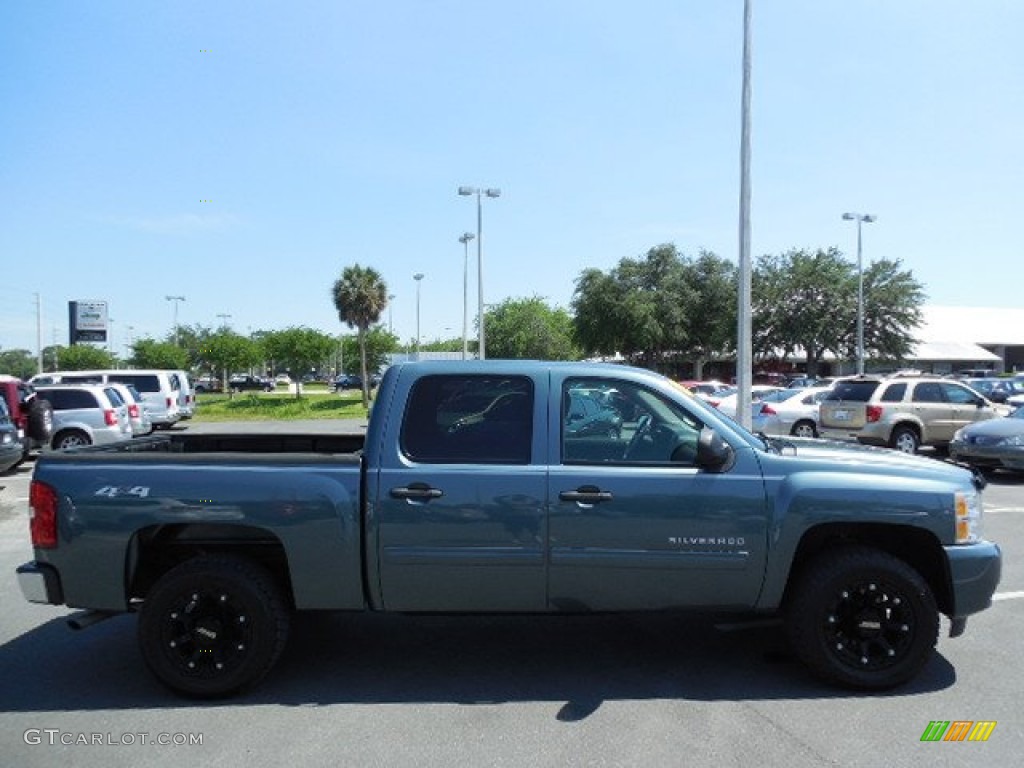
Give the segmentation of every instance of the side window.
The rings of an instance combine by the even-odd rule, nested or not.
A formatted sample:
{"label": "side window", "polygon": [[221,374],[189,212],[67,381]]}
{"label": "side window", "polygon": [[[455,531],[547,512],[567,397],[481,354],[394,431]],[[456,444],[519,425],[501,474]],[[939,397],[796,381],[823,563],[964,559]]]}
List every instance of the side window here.
{"label": "side window", "polygon": [[569,378],[562,384],[561,463],[566,464],[648,464],[692,466],[695,460],[698,436],[704,425],[682,406],[646,388],[621,380],[587,378]]}
{"label": "side window", "polygon": [[946,402],[940,384],[933,382],[922,382],[915,387],[912,398],[913,402],[940,403]]}
{"label": "side window", "polygon": [[401,450],[411,460],[422,463],[515,464],[529,464],[531,457],[534,403],[533,383],[529,378],[517,376],[443,375],[422,377],[414,383],[404,415],[400,440]]}
{"label": "side window", "polygon": [[882,394],[880,401],[883,402],[902,402],[906,393],[907,383],[898,383],[889,385]]}
{"label": "side window", "polygon": [[118,391],[112,387],[108,387],[103,390],[107,397],[115,408],[123,406],[125,402]]}
{"label": "side window", "polygon": [[977,400],[975,393],[961,386],[950,383],[944,383],[942,386],[946,398],[949,402],[957,404],[974,404]]}

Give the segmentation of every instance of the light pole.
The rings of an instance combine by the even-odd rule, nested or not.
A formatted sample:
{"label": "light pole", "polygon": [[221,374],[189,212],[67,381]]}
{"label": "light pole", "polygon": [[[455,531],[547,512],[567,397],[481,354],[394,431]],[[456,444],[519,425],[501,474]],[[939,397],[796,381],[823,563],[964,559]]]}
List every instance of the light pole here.
{"label": "light pole", "polygon": [[869,214],[863,214],[847,212],[842,215],[843,220],[853,220],[857,222],[857,257],[858,279],[857,318],[857,339],[856,343],[857,363],[857,375],[864,375],[864,359],[865,355],[864,344],[864,307],[863,284],[862,241],[862,223],[870,223],[876,220],[877,216]]}
{"label": "light pole", "polygon": [[393,334],[392,309],[392,305],[395,298],[396,298],[394,294],[390,294],[387,296],[388,304],[388,326],[389,334]]}
{"label": "light pole", "polygon": [[752,80],[752,39],[751,34],[752,0],[743,0],[743,35],[741,103],[740,186],[739,213],[737,344],[736,382],[737,386],[737,419],[743,427],[750,429],[752,425],[751,401],[752,371],[752,325],[751,292],[752,286],[750,209],[751,205],[750,159],[751,155],[751,112],[750,108]]}
{"label": "light pole", "polygon": [[174,308],[173,319],[175,339],[175,344],[177,347],[179,343],[178,324],[178,311],[179,303],[185,301],[185,296],[174,296],[168,295],[164,297],[166,300],[174,302]]}
{"label": "light pole", "polygon": [[466,360],[468,356],[468,243],[476,237],[471,232],[466,232],[458,239],[464,246],[464,280],[463,291],[464,297],[462,338],[463,342],[462,359]]}
{"label": "light pole", "polygon": [[460,186],[457,193],[461,196],[477,195],[477,231],[476,235],[477,243],[478,271],[478,359],[482,360],[486,358],[485,351],[484,304],[482,258],[482,206],[481,197],[498,198],[501,193],[499,188],[477,188],[465,186]]}
{"label": "light pole", "polygon": [[229,325],[227,321],[231,319],[232,315],[225,313],[220,313],[216,316],[222,320],[221,327],[229,330]]}
{"label": "light pole", "polygon": [[420,292],[421,282],[424,276],[424,273],[415,273],[413,276],[416,283],[416,327],[415,350],[415,359],[419,361],[420,333]]}

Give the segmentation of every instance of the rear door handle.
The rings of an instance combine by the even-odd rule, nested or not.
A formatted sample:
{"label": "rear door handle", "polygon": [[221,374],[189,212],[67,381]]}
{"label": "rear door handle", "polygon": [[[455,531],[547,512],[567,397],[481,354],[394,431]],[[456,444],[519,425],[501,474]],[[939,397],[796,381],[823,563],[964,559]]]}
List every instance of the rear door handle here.
{"label": "rear door handle", "polygon": [[426,501],[432,499],[443,497],[443,491],[432,487],[425,483],[414,483],[406,487],[398,487],[390,489],[390,495],[394,498]]}
{"label": "rear door handle", "polygon": [[579,503],[592,504],[613,500],[613,495],[611,492],[601,491],[597,486],[580,486],[576,490],[560,492],[559,498],[564,501],[570,501]]}

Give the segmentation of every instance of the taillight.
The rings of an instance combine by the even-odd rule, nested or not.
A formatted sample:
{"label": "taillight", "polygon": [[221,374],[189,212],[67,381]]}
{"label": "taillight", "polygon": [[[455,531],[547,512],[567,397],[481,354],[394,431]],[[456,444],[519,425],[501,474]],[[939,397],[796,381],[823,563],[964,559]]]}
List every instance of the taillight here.
{"label": "taillight", "polygon": [[761,406],[761,415],[777,415],[777,411],[770,406],[771,405],[763,404]]}
{"label": "taillight", "polygon": [[107,426],[114,426],[118,425],[118,421],[116,413],[114,410],[106,409],[104,413],[105,422]]}
{"label": "taillight", "polygon": [[137,404],[132,404],[128,406],[129,416],[134,419],[139,419],[140,415],[139,409]]}
{"label": "taillight", "polygon": [[186,405],[190,405],[192,402],[192,395],[187,395],[186,398]]}
{"label": "taillight", "polygon": [[870,423],[878,422],[881,419],[883,412],[882,406],[876,405],[868,405],[866,408],[866,421]]}
{"label": "taillight", "polygon": [[48,549],[57,547],[57,493],[52,487],[42,482],[33,480],[30,486],[29,504],[30,508],[30,530],[33,547]]}
{"label": "taillight", "polygon": [[165,397],[166,406],[169,410],[172,406],[172,398],[168,397],[166,399]]}

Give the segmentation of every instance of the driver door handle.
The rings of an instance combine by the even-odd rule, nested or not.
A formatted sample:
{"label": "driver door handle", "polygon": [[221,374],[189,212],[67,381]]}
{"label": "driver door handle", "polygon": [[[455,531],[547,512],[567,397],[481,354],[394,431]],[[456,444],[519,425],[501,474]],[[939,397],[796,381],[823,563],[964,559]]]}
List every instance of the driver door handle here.
{"label": "driver door handle", "polygon": [[433,488],[424,483],[414,483],[406,487],[398,487],[390,489],[390,494],[393,498],[423,501],[443,497],[443,491],[439,489]]}
{"label": "driver door handle", "polygon": [[559,495],[560,500],[577,502],[587,504],[593,504],[613,500],[613,493],[606,491],[601,491],[597,486],[583,486],[571,491],[562,491]]}

